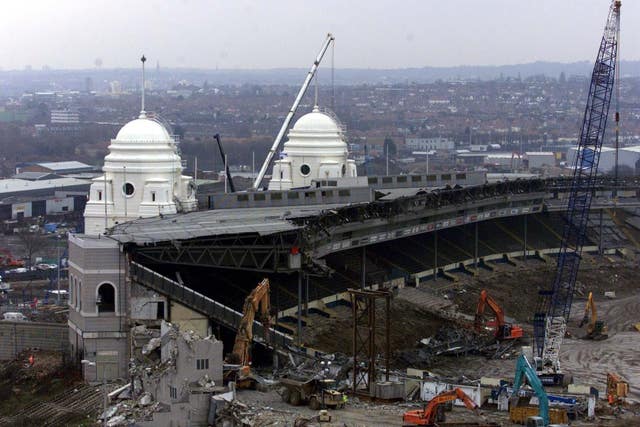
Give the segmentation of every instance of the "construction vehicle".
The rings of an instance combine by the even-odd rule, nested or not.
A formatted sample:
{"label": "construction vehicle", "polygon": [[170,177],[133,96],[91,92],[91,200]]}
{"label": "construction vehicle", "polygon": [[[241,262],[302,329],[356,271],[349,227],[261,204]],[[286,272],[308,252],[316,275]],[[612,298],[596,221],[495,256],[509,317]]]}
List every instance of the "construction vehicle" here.
{"label": "construction vehicle", "polygon": [[597,312],[592,292],[589,292],[585,310],[584,316],[580,324],[580,328],[587,324],[587,334],[584,338],[596,340],[602,340],[608,338],[608,329],[604,321],[597,319]]}
{"label": "construction vehicle", "polygon": [[622,403],[628,394],[629,386],[628,382],[624,381],[620,376],[614,373],[607,373],[607,400],[610,405],[617,405]]}
{"label": "construction vehicle", "polygon": [[[486,325],[495,329],[495,337],[500,340],[515,339],[523,337],[523,329],[517,325],[508,324],[505,320],[504,312],[500,305],[483,289],[480,294],[480,296],[475,317],[475,326],[477,330],[482,330]],[[484,318],[484,312],[487,305],[491,310],[495,317],[494,321],[485,323]]]}
{"label": "construction vehicle", "polygon": [[[613,0],[610,7],[607,20],[592,74],[588,97],[573,166],[573,176],[568,196],[565,222],[557,261],[555,278],[550,289],[544,289],[539,292],[539,302],[534,314],[534,341],[536,370],[545,385],[564,385],[568,382],[561,370],[559,358],[561,345],[566,332],[583,247],[586,239],[588,216],[595,187],[600,154],[603,142],[618,62],[618,48],[621,0]],[[619,113],[615,112],[616,129],[619,123]]]}
{"label": "construction vehicle", "polygon": [[[537,371],[533,368],[524,354],[521,354],[517,360],[512,395],[512,401],[509,408],[510,422],[535,426],[548,426],[551,420],[555,424],[564,424],[568,423],[568,417],[566,411],[562,409],[549,410],[549,400],[547,394],[544,389],[541,379],[537,376]],[[519,392],[524,383],[525,379],[538,399],[538,407],[528,406],[521,406],[514,404],[517,402]],[[537,411],[538,415],[534,415]]]}
{"label": "construction vehicle", "polygon": [[221,141],[220,136],[217,132],[214,136],[215,141],[216,140],[221,158],[223,163],[223,165],[225,172],[225,178],[227,184],[228,182],[229,189],[232,194],[236,192],[232,177],[230,171],[227,157],[225,153]]}
{"label": "construction vehicle", "polygon": [[279,392],[283,401],[292,405],[297,406],[301,404],[307,404],[311,410],[318,410],[321,408],[326,408],[339,409],[344,407],[346,395],[335,388],[336,382],[331,379],[320,379],[314,378],[310,379],[306,379],[291,377],[283,377],[279,380],[281,387]]}
{"label": "construction vehicle", "polygon": [[479,417],[478,407],[472,399],[460,388],[456,388],[452,390],[445,391],[437,395],[427,403],[424,409],[412,410],[405,412],[403,416],[403,424],[413,426],[435,426],[439,422],[445,421],[444,407],[443,403],[451,402],[460,399],[468,409],[473,410]]}
{"label": "construction vehicle", "polygon": [[252,291],[245,300],[243,311],[243,316],[240,322],[236,336],[232,352],[228,355],[226,361],[228,364],[239,365],[239,369],[230,369],[225,375],[225,380],[235,380],[237,384],[238,388],[254,388],[256,381],[251,373],[250,364],[251,364],[250,349],[253,338],[253,324],[257,313],[261,322],[265,325],[267,331],[270,323],[270,285],[269,280],[265,277]]}
{"label": "construction vehicle", "polygon": [[4,268],[11,267],[24,267],[25,263],[23,260],[14,258],[10,250],[3,248],[0,251],[0,267]]}

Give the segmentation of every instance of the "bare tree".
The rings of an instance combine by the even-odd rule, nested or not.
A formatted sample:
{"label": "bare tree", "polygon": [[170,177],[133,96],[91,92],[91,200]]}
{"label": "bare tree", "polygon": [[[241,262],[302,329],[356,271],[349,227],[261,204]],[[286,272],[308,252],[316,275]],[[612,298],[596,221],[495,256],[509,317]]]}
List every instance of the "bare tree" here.
{"label": "bare tree", "polygon": [[51,241],[38,231],[32,233],[27,226],[21,229],[17,236],[24,250],[27,266],[27,267],[31,267],[35,255],[41,252],[51,245]]}

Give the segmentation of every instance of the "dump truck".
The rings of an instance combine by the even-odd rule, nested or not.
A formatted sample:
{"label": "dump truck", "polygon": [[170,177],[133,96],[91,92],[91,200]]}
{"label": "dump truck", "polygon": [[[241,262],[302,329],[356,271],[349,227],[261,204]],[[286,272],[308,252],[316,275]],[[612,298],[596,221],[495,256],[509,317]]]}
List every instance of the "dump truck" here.
{"label": "dump truck", "polygon": [[284,377],[279,380],[281,386],[279,392],[283,401],[295,406],[306,404],[313,410],[324,408],[340,409],[344,406],[346,399],[346,395],[335,389],[335,380],[329,379],[306,379],[290,377]]}
{"label": "dump truck", "polygon": [[[509,413],[509,419],[512,423],[525,425],[529,426],[531,424],[530,420],[538,419],[543,420],[543,418],[538,416],[539,412],[539,407],[535,406],[515,406],[510,408]],[[548,411],[549,424],[568,424],[568,416],[566,410],[559,408],[550,408]],[[543,421],[543,425],[548,425]]]}

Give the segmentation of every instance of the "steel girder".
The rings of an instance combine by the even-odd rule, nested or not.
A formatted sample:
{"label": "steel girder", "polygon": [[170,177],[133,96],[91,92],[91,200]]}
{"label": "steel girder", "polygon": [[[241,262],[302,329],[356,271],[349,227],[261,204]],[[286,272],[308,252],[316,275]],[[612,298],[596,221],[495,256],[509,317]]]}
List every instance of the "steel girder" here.
{"label": "steel girder", "polygon": [[218,268],[262,272],[290,272],[294,270],[289,267],[289,256],[293,247],[298,245],[298,233],[279,233],[268,236],[260,236],[255,234],[228,236],[218,238],[196,239],[188,241],[174,241],[159,245],[147,246],[133,246],[129,249],[134,258],[140,261]]}

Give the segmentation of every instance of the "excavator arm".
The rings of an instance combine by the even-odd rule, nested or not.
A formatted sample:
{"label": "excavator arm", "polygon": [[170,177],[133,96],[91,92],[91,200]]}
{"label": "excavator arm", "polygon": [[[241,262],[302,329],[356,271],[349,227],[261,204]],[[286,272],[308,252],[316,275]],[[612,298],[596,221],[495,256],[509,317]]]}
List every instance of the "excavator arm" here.
{"label": "excavator arm", "polygon": [[608,336],[608,329],[606,325],[602,320],[598,320],[596,307],[592,292],[590,292],[587,301],[583,318],[579,326],[582,327],[587,323],[587,334],[586,338],[598,340],[606,339]]}
{"label": "excavator arm", "polygon": [[476,315],[476,322],[482,321],[481,320],[485,310],[486,306],[489,306],[494,315],[496,319],[496,324],[499,328],[505,324],[504,316],[504,312],[500,306],[492,297],[488,295],[487,291],[483,289],[480,294]]}
{"label": "excavator arm", "polygon": [[[586,324],[594,325],[597,320],[597,313],[594,301],[593,300],[593,296],[592,292],[589,292],[584,314],[583,318],[579,326],[582,327]],[[591,312],[591,316],[589,315]]]}
{"label": "excavator arm", "polygon": [[414,410],[405,412],[403,418],[403,422],[415,425],[432,425],[436,422],[437,410],[438,406],[444,403],[458,399],[460,399],[468,409],[476,411],[478,407],[468,395],[460,388],[455,389],[442,392],[429,401],[423,410]]}
{"label": "excavator arm", "polygon": [[244,366],[248,365],[250,360],[249,353],[250,345],[253,339],[253,324],[256,313],[259,313],[261,322],[265,323],[266,329],[269,325],[270,301],[270,295],[269,297],[270,287],[269,280],[266,278],[246,297],[243,309],[243,316],[239,326],[230,360],[231,363],[238,363]]}
{"label": "excavator arm", "polygon": [[523,329],[519,326],[506,324],[504,311],[498,303],[483,289],[480,294],[475,319],[475,325],[477,330],[481,329],[484,323],[484,312],[487,305],[493,313],[495,318],[496,333],[496,337],[500,339],[513,339],[523,337]]}
{"label": "excavator arm", "polygon": [[539,402],[539,416],[544,420],[545,426],[549,424],[549,404],[548,397],[545,391],[542,383],[535,370],[530,364],[525,355],[521,354],[517,360],[513,388],[513,396],[517,396],[520,389],[523,384],[523,379],[526,378],[528,383],[531,387],[538,398]]}

